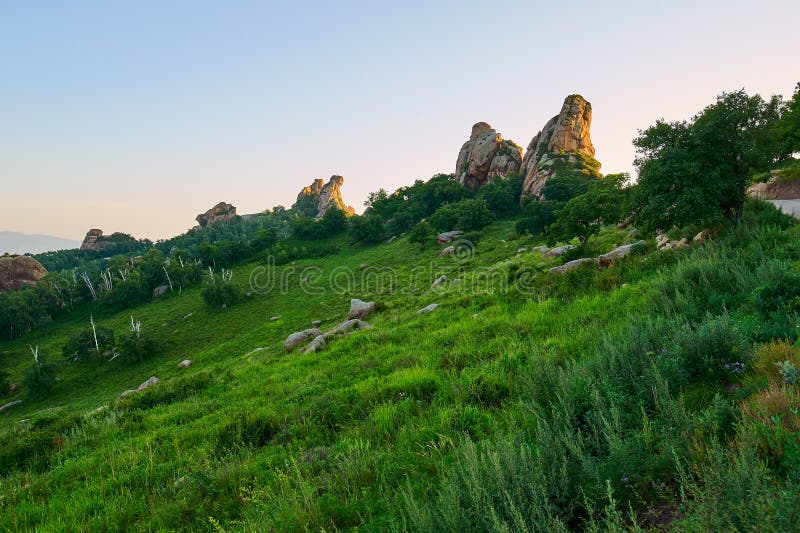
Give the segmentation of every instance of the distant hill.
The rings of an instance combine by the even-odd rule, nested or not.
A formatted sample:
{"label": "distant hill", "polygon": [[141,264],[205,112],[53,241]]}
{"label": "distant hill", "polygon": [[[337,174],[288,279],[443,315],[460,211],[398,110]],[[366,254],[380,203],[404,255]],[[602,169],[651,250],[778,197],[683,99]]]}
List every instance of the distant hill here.
{"label": "distant hill", "polygon": [[0,231],[0,254],[7,253],[23,254],[28,253],[35,254],[50,251],[78,248],[82,241],[46,235],[32,234],[27,234],[9,231]]}

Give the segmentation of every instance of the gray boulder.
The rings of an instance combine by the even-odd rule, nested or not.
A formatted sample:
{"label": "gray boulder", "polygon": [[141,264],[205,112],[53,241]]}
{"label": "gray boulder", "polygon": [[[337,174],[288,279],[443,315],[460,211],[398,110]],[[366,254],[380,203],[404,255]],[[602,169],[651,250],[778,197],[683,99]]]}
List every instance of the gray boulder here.
{"label": "gray boulder", "polygon": [[177,364],[177,368],[180,369],[185,369],[190,367],[193,362],[192,360],[186,359]]}
{"label": "gray boulder", "polygon": [[570,261],[562,265],[549,269],[549,273],[564,273],[568,271],[578,267],[583,264],[589,262],[593,262],[597,260],[593,258],[581,258],[574,260]]}
{"label": "gray boulder", "polygon": [[437,258],[443,258],[448,256],[454,253],[455,251],[455,247],[451,245],[450,245],[446,247],[438,254]]}
{"label": "gray boulder", "polygon": [[452,240],[457,238],[464,234],[464,232],[459,230],[454,230],[452,231],[444,232],[437,235],[436,239],[437,243],[442,244],[447,244]]}
{"label": "gray boulder", "polygon": [[609,252],[598,257],[597,259],[601,268],[609,266],[616,260],[623,257],[640,248],[644,245],[644,240],[640,240],[633,243],[620,246]]}
{"label": "gray boulder", "polygon": [[318,328],[311,328],[302,331],[293,333],[289,335],[284,343],[285,350],[289,351],[308,340],[320,336],[322,333]]}
{"label": "gray boulder", "polygon": [[0,407],[0,412],[2,412],[13,407],[18,405],[22,403],[22,401],[20,400],[16,400],[7,403],[1,406]]}
{"label": "gray boulder", "polygon": [[351,300],[350,309],[347,318],[350,319],[360,319],[364,318],[369,314],[376,309],[376,302],[366,302],[355,298]]}
{"label": "gray boulder", "polygon": [[554,257],[558,257],[571,250],[577,247],[574,245],[569,244],[567,245],[561,246],[550,249],[547,251],[542,253],[542,257],[549,258]]}
{"label": "gray boulder", "polygon": [[437,287],[446,282],[448,278],[447,279],[446,275],[442,275],[436,279],[432,284],[431,287],[432,289]]}
{"label": "gray boulder", "polygon": [[359,319],[350,319],[338,325],[324,334],[325,339],[339,335],[346,334],[358,330],[372,329],[371,325]]}
{"label": "gray boulder", "polygon": [[423,314],[428,313],[433,311],[438,307],[438,303],[433,303],[417,311],[416,314]]}
{"label": "gray boulder", "polygon": [[304,354],[312,353],[327,347],[327,343],[326,343],[324,334],[319,336],[315,337],[303,351]]}

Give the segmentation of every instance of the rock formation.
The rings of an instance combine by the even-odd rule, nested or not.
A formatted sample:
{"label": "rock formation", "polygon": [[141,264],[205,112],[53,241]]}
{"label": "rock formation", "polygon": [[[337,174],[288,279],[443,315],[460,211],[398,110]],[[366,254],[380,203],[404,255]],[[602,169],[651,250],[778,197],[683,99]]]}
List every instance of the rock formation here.
{"label": "rock formation", "polygon": [[80,247],[80,250],[89,250],[94,251],[98,250],[98,238],[102,237],[103,233],[102,229],[90,229],[87,233]]}
{"label": "rock formation", "polygon": [[497,176],[505,179],[509,174],[518,172],[522,162],[522,148],[512,141],[503,139],[501,135],[488,124],[484,122],[480,122],[473,125],[469,140],[464,143],[458,155],[455,172],[461,184],[469,188],[474,189],[482,186],[491,178]]}
{"label": "rock formation", "polygon": [[537,135],[533,137],[527,148],[521,167],[524,180],[522,195],[541,200],[541,191],[548,179],[564,169],[576,171],[592,176],[599,176],[600,164],[594,158],[595,150],[590,139],[590,131],[592,112],[591,104],[579,95],[571,95],[566,98],[559,114],[551,119]]}
{"label": "rock formation", "polygon": [[322,217],[329,208],[335,207],[343,211],[349,215],[355,214],[355,210],[350,206],[345,205],[341,193],[341,188],[344,182],[344,177],[333,174],[326,185],[323,179],[315,179],[311,185],[304,187],[298,195],[297,199],[292,208],[307,216]]}
{"label": "rock formation", "polygon": [[16,291],[26,286],[32,286],[43,277],[47,274],[47,270],[36,260],[27,256],[17,256],[5,255],[0,258],[0,292]]}
{"label": "rock formation", "polygon": [[200,226],[205,227],[212,225],[218,222],[227,222],[236,216],[236,208],[232,205],[224,202],[220,202],[203,214],[197,215],[196,220]]}
{"label": "rock formation", "polygon": [[793,179],[784,175],[784,171],[778,170],[770,171],[770,178],[765,182],[756,183],[747,189],[748,196],[765,200],[788,199],[795,199],[800,198],[800,179]]}

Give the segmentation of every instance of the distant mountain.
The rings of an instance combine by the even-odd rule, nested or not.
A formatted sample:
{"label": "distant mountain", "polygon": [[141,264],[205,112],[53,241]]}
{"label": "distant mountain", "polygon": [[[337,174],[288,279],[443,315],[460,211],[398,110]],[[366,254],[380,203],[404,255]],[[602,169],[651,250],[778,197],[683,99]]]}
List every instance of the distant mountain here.
{"label": "distant mountain", "polygon": [[0,231],[0,256],[4,253],[21,254],[29,253],[34,254],[50,251],[79,248],[81,241],[46,235],[33,235],[9,231]]}

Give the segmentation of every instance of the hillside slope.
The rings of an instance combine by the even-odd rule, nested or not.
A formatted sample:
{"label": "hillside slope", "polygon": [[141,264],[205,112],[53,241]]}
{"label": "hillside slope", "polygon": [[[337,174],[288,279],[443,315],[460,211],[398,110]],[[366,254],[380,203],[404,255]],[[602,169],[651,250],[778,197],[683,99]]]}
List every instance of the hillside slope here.
{"label": "hillside slope", "polygon": [[[253,294],[242,303],[217,312],[204,306],[198,288],[109,316],[92,316],[98,324],[124,334],[132,317],[163,344],[161,352],[140,363],[62,364],[56,389],[45,401],[29,401],[0,413],[0,529],[53,531],[74,530],[332,530],[345,528],[435,530],[527,525],[553,529],[622,522],[629,503],[643,526],[690,518],[693,511],[677,494],[703,482],[700,470],[682,470],[680,464],[702,464],[690,454],[729,443],[709,440],[700,423],[722,402],[734,406],[743,396],[739,376],[721,374],[727,364],[752,357],[761,342],[784,335],[784,315],[763,319],[749,298],[776,268],[789,273],[799,256],[798,233],[789,220],[760,205],[738,231],[689,250],[654,251],[654,245],[601,271],[592,263],[562,275],[546,273],[565,258],[542,258],[529,239],[511,240],[513,221],[492,224],[473,248],[463,245],[457,255],[436,259],[439,249],[422,249],[403,238],[374,247],[346,249],[335,255],[277,267],[271,291],[255,291],[248,281],[266,282],[265,261],[235,267],[234,280]],[[17,382],[31,362],[29,344],[56,362],[69,335],[88,326],[89,317],[81,311],[26,337],[0,345],[0,356]],[[332,340],[326,350],[308,354],[284,351],[285,337],[321,319],[323,332],[346,319],[350,298],[379,301],[379,311],[364,319],[374,327]],[[742,345],[719,347],[718,359],[701,358],[709,368],[694,369],[693,347],[702,332],[714,344],[735,332]],[[593,253],[605,252],[628,239],[626,230],[607,229],[592,241]],[[117,397],[154,375],[163,383],[119,401]],[[780,491],[789,481],[765,472],[766,487]],[[430,284],[442,274],[451,280],[435,290]],[[416,314],[431,302],[439,305],[432,313]],[[608,498],[612,493],[621,510],[616,516]],[[184,358],[194,362],[187,370],[175,367]],[[469,485],[476,475],[486,495]],[[591,506],[613,512],[592,517]]]}

